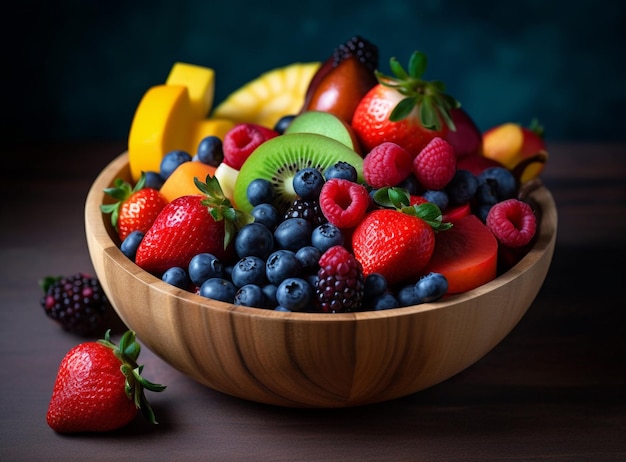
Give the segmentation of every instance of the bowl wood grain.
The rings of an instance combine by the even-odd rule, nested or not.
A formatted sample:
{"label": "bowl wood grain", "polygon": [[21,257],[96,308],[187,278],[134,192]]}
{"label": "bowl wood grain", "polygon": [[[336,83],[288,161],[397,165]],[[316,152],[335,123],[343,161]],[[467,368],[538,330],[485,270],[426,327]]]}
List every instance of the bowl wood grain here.
{"label": "bowl wood grain", "polygon": [[384,311],[335,314],[287,313],[238,306],[208,299],[173,287],[141,269],[122,254],[108,218],[98,208],[106,200],[103,190],[119,177],[130,181],[128,155],[124,153],[111,162],[95,180],[86,199],[85,218],[87,243],[96,274],[116,311],[127,326],[135,331],[142,343],[176,369],[212,389],[252,401],[291,407],[317,407],[332,408],[354,406],[385,401],[411,394],[441,382],[470,366],[494,348],[515,326],[533,302],[548,272],[556,240],[557,214],[553,197],[543,185],[529,194],[542,211],[538,238],[532,250],[514,267],[496,279],[472,291],[448,297],[443,301]]}

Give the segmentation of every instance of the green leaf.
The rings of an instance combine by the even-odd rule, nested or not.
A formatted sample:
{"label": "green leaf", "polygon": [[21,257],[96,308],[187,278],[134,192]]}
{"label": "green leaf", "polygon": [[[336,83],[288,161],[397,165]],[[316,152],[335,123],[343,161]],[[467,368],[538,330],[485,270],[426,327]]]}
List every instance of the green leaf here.
{"label": "green leaf", "polygon": [[452,223],[447,223],[442,222],[442,213],[439,207],[432,203],[428,202],[413,206],[415,216],[419,217],[427,223],[436,231],[442,231],[452,228]]}
{"label": "green leaf", "polygon": [[390,60],[390,68],[392,72],[396,77],[400,79],[405,80],[409,78],[409,75],[399,61],[394,57],[393,56]]}
{"label": "green leaf", "polygon": [[373,198],[376,203],[382,207],[400,209],[410,203],[410,195],[407,189],[396,187],[382,187],[375,192]]}
{"label": "green leaf", "polygon": [[407,117],[412,111],[416,105],[417,97],[407,97],[400,101],[393,110],[389,118],[391,121],[396,122],[401,120]]}
{"label": "green leaf", "polygon": [[425,54],[416,50],[411,56],[409,60],[409,75],[414,78],[421,79],[427,67],[427,58]]}
{"label": "green leaf", "polygon": [[420,120],[423,126],[428,129],[435,130],[439,130],[440,126],[439,119],[433,105],[432,97],[426,95],[419,109]]}

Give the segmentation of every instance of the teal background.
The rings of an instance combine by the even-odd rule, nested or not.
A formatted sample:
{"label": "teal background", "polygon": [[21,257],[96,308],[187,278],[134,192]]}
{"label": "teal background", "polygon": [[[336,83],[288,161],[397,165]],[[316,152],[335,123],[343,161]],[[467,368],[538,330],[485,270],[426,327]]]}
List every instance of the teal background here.
{"label": "teal background", "polygon": [[137,103],[150,86],[163,83],[174,61],[184,61],[216,69],[216,102],[262,72],[297,61],[324,60],[338,44],[358,34],[379,45],[382,71],[388,71],[388,58],[395,56],[405,63],[413,49],[424,51],[430,59],[426,77],[445,81],[449,92],[458,98],[483,130],[507,120],[527,124],[536,116],[545,127],[547,140],[588,141],[625,139],[623,107],[626,102],[625,71],[626,2],[524,0],[519,2],[442,0],[334,1],[264,3],[240,0],[223,2],[179,1],[91,1],[41,2],[26,0],[2,19],[3,87],[2,136],[6,144],[55,140],[125,140]]}

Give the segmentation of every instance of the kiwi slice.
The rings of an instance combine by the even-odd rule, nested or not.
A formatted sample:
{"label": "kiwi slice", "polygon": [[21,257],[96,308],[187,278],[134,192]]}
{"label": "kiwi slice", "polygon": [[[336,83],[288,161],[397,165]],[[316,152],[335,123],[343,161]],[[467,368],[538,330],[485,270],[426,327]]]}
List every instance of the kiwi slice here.
{"label": "kiwi slice", "polygon": [[312,167],[323,173],[328,167],[340,161],[348,162],[355,167],[358,173],[359,182],[363,182],[362,169],[363,160],[361,156],[341,142],[320,134],[308,133],[293,133],[280,136],[270,139],[257,148],[244,163],[240,170],[235,183],[233,200],[239,209],[250,213],[253,207],[247,199],[247,186],[253,179],[262,178],[269,180],[274,185],[275,193],[274,204],[280,213],[285,210],[296,197],[292,182],[296,172],[303,168]]}

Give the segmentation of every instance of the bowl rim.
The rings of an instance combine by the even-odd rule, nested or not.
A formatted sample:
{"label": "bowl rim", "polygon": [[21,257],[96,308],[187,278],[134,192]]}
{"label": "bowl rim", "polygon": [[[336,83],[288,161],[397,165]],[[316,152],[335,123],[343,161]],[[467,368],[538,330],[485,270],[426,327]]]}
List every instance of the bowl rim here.
{"label": "bowl rim", "polygon": [[124,151],[111,161],[98,175],[89,190],[85,203],[85,223],[86,233],[94,239],[102,252],[110,257],[123,271],[149,285],[154,289],[167,295],[187,300],[205,309],[227,311],[237,316],[272,318],[292,322],[328,323],[364,321],[384,318],[410,316],[417,313],[444,309],[480,296],[482,294],[499,289],[537,264],[549,252],[551,257],[554,250],[557,232],[557,211],[553,196],[544,184],[538,179],[528,186],[525,194],[537,204],[541,214],[538,229],[539,233],[533,246],[525,256],[512,267],[494,279],[472,290],[457,294],[450,294],[440,301],[377,311],[366,311],[339,313],[283,312],[261,308],[241,306],[208,298],[174,286],[142,269],[124,255],[110,234],[111,228],[108,216],[100,211],[100,205],[108,198],[103,191],[129,167],[128,158],[128,151]]}

